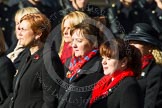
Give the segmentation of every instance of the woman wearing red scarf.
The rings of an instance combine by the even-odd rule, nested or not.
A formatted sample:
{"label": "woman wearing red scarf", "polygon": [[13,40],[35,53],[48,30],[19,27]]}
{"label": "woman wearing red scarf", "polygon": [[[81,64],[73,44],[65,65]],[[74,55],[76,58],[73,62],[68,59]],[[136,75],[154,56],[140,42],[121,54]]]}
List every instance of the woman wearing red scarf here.
{"label": "woman wearing red scarf", "polygon": [[73,27],[71,31],[72,37],[72,43],[73,53],[72,57],[67,60],[65,64],[65,67],[66,65],[67,69],[65,69],[66,74],[62,88],[60,90],[59,97],[60,99],[58,108],[84,108],[84,107],[87,103],[87,101],[90,96],[93,86],[103,75],[103,71],[101,62],[101,58],[98,51],[98,43],[97,36],[99,35],[99,31],[97,28],[90,24],[84,23],[82,23],[77,25]]}
{"label": "woman wearing red scarf", "polygon": [[73,11],[75,12],[72,12],[66,15],[63,19],[61,24],[62,38],[60,47],[59,51],[59,55],[61,60],[63,64],[66,62],[67,58],[71,57],[72,53],[72,49],[71,42],[72,41],[70,33],[70,29],[74,26],[80,23],[84,20],[88,18],[89,18],[89,16],[82,12],[77,11]]}
{"label": "woman wearing red scarf", "polygon": [[139,84],[140,84],[142,94],[144,101],[143,99],[144,104],[144,108],[161,108],[162,104],[162,99],[161,101],[162,95],[162,52],[159,50],[162,50],[162,44],[158,39],[158,33],[155,31],[156,30],[149,25],[144,23],[139,23],[135,25],[134,26],[133,30],[127,37],[126,35],[125,40],[128,40],[130,44],[135,46],[135,47],[139,49],[142,55],[142,71],[139,78],[138,79]]}
{"label": "woman wearing red scarf", "polygon": [[89,104],[89,108],[140,108],[143,106],[140,102],[140,91],[139,86],[136,80],[136,77],[141,70],[140,68],[141,64],[140,63],[141,55],[139,51],[139,50],[134,47],[129,45],[122,40],[120,39],[113,40],[109,41],[107,41],[100,46],[100,53],[103,59],[102,60],[102,64],[105,76],[100,79],[95,86],[92,93]]}

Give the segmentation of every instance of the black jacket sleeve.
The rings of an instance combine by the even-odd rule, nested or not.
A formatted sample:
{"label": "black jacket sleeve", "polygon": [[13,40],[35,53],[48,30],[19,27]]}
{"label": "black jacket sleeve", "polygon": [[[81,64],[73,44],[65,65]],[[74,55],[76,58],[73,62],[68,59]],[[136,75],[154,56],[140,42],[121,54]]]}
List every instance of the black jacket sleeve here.
{"label": "black jacket sleeve", "polygon": [[0,103],[1,105],[8,96],[11,91],[12,93],[12,90],[13,78],[16,71],[14,66],[10,60],[5,56],[1,57],[0,58]]}

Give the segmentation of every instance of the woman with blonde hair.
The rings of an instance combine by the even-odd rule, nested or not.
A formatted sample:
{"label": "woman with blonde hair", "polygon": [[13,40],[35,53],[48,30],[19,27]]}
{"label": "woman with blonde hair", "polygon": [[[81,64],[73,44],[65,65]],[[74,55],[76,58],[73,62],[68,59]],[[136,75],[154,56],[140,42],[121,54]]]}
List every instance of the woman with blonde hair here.
{"label": "woman with blonde hair", "polygon": [[65,82],[69,84],[68,86],[63,88],[60,87],[60,91],[59,93],[60,99],[58,108],[84,108],[87,102],[92,90],[93,86],[103,75],[103,71],[101,63],[101,58],[98,49],[98,41],[99,29],[92,25],[87,23],[81,23],[71,28],[72,41],[73,55],[69,58],[68,59],[65,64],[66,67],[65,68],[66,77],[64,79]]}
{"label": "woman with blonde hair", "polygon": [[12,84],[14,75],[16,70],[15,70],[14,66],[9,58],[6,57],[5,52],[6,52],[5,47],[5,42],[3,34],[1,28],[0,29],[0,106],[2,105],[4,101],[8,96],[11,91],[12,93]]}
{"label": "woman with blonde hair", "polygon": [[73,11],[75,12],[72,12],[65,16],[62,21],[61,26],[62,37],[61,44],[59,51],[59,55],[63,64],[65,63],[67,58],[69,58],[72,54],[72,50],[71,43],[72,39],[70,33],[70,29],[76,25],[80,23],[88,18],[89,18],[89,16],[82,12],[77,11]]}
{"label": "woman with blonde hair", "polygon": [[20,30],[19,23],[20,25],[20,20],[24,15],[32,13],[40,13],[40,12],[37,8],[33,7],[28,7],[20,9],[16,12],[15,17],[15,33],[17,41],[17,42],[12,45],[8,52],[11,52],[6,56],[11,59],[11,60],[14,64],[16,68],[17,69],[19,65],[21,57],[23,56],[23,52],[25,48],[21,45],[20,44],[19,38],[20,38],[19,34]]}

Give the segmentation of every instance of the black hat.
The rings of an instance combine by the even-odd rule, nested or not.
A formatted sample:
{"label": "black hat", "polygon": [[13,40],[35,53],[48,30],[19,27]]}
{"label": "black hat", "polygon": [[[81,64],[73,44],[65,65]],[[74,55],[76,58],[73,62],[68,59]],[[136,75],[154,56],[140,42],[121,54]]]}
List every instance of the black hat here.
{"label": "black hat", "polygon": [[134,25],[133,29],[128,35],[124,37],[124,40],[128,41],[131,40],[145,42],[151,44],[156,47],[160,49],[161,51],[162,49],[162,44],[159,40],[158,35],[159,37],[159,34],[154,28],[149,25],[145,23],[138,23]]}

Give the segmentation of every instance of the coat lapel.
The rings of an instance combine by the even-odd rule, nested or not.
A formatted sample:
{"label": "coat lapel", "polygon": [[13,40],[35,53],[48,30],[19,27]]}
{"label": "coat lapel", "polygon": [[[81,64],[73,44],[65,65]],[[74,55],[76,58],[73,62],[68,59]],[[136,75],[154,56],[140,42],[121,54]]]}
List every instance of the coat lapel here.
{"label": "coat lapel", "polygon": [[15,83],[13,97],[16,97],[17,92],[20,81],[22,77],[28,68],[31,64],[32,62],[35,63],[39,60],[42,55],[42,49],[39,50],[34,54],[31,56],[29,51],[26,58],[23,62],[24,62],[22,66],[21,64],[21,68],[19,70],[18,75],[17,73],[16,77],[15,81],[16,79]]}
{"label": "coat lapel", "polygon": [[97,61],[96,63],[96,59],[99,57],[96,56],[93,58],[82,67],[83,68],[79,70],[76,75],[75,75],[68,81],[71,83],[84,76],[90,74],[97,72],[98,69],[100,65],[99,66],[100,62],[101,61]]}
{"label": "coat lapel", "polygon": [[16,77],[15,81],[16,79],[15,83],[13,95],[14,99],[16,96],[19,84],[21,78],[25,72],[28,66],[30,65],[31,61],[32,61],[30,56],[29,56],[25,59],[27,60],[23,63],[22,68],[21,68],[16,76]]}
{"label": "coat lapel", "polygon": [[140,75],[139,79],[145,78],[148,74],[148,73],[151,68],[155,63],[154,59],[153,61],[152,59],[148,66],[144,69],[142,71]]}

